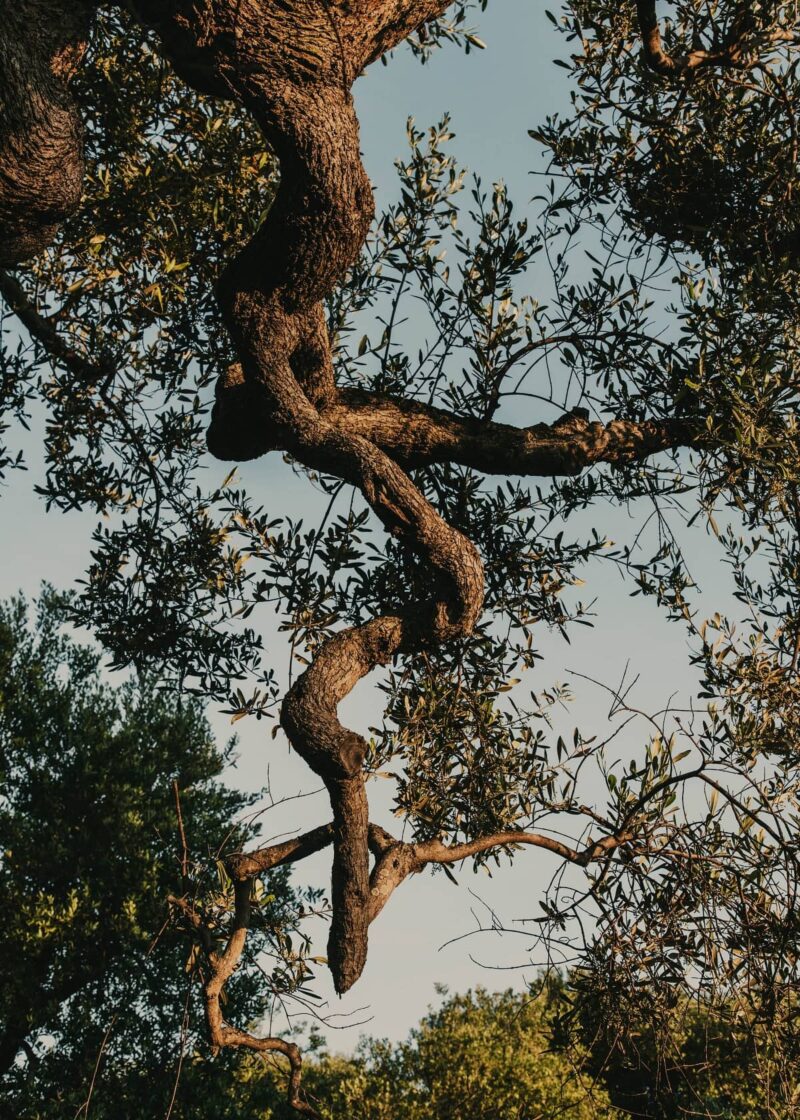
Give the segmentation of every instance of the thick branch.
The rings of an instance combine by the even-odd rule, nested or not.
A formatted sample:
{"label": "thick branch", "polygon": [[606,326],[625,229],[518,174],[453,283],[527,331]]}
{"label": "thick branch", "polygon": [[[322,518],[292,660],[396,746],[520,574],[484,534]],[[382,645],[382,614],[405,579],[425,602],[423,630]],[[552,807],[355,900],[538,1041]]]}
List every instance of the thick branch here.
{"label": "thick branch", "polygon": [[[326,377],[318,382],[317,394],[322,403],[320,414],[329,422],[376,445],[407,470],[435,463],[457,463],[486,473],[554,477],[574,474],[596,463],[619,465],[636,462],[661,451],[698,446],[702,440],[697,426],[679,418],[640,421],[615,420],[605,424],[588,420],[588,414],[577,408],[551,425],[539,424],[527,428],[464,417],[424,403],[358,389],[331,390],[322,356],[317,367]],[[113,364],[101,358],[93,361],[72,347],[30,301],[16,278],[0,269],[0,292],[13,312],[49,355],[85,383],[97,383],[114,373]],[[242,460],[243,422],[251,423],[258,410],[232,400],[244,384],[241,368],[237,363],[220,382],[220,400],[228,400],[227,420],[218,420],[233,436],[229,453]],[[264,430],[252,434],[259,455],[264,452]],[[275,433],[276,446],[283,442]]]}
{"label": "thick branch", "polygon": [[0,264],[15,264],[37,254],[51,241],[60,222],[76,208],[80,199],[83,169],[82,126],[68,89],[68,82],[81,59],[86,45],[93,3],[88,0],[31,0],[24,4],[4,3],[0,25],[0,190]]}
{"label": "thick branch", "polygon": [[[471,633],[483,606],[483,568],[475,545],[441,518],[402,467],[448,459],[510,473],[574,473],[592,461],[624,462],[686,441],[687,434],[668,425],[593,424],[577,413],[552,426],[520,431],[501,425],[480,425],[437,411],[380,397],[336,392],[322,304],[358,258],[374,213],[371,188],[360,158],[359,131],[349,87],[356,73],[449,5],[443,0],[294,0],[290,3],[226,0],[205,4],[135,0],[132,7],[161,34],[163,48],[183,77],[199,89],[232,98],[251,111],[281,163],[280,188],[264,224],[223,273],[218,288],[220,306],[240,362],[222,378],[208,445],[216,454],[243,460],[278,447],[306,465],[357,486],[387,531],[413,550],[430,571],[426,598],[339,633],[324,644],[285,698],[280,719],[294,748],[327,785],[334,823],[264,853],[231,858],[237,900],[233,928],[223,953],[216,953],[210,933],[187,902],[177,904],[206,948],[211,974],[205,985],[207,1019],[213,1044],[278,1050],[288,1056],[299,1079],[299,1058],[281,1040],[258,1040],[224,1023],[218,999],[238,963],[248,934],[251,874],[333,844],[332,914],[329,955],[335,986],[341,993],[356,981],[366,960],[368,923],[400,880],[427,862],[451,862],[498,844],[525,843],[552,846],[546,838],[513,833],[475,842],[486,846],[390,845],[369,874],[369,846],[383,842],[369,824],[363,769],[366,742],[339,722],[337,707],[362,677],[397,654],[410,654]],[[43,345],[83,377],[91,375],[79,357],[12,291],[12,303]],[[587,852],[560,851],[576,863],[596,857],[596,845]],[[42,11],[58,2],[41,0]]]}
{"label": "thick branch", "polygon": [[[743,69],[752,64],[752,54],[754,21],[747,5],[743,5],[741,17],[735,21],[730,33],[725,42],[708,51],[697,49],[679,58],[671,55],[664,50],[656,8],[656,0],[637,0],[637,15],[643,42],[643,51],[646,62],[650,69],[663,75],[686,74],[700,69],[713,67]],[[774,28],[764,36],[769,44],[796,40],[795,32],[782,28]]]}
{"label": "thick branch", "polygon": [[[552,424],[538,424],[527,428],[466,417],[417,401],[354,388],[333,389],[319,403],[320,415],[339,430],[368,440],[407,470],[435,463],[456,463],[490,474],[512,474],[549,477],[574,475],[597,462],[618,465],[637,462],[661,451],[699,446],[704,439],[701,427],[682,418],[635,421],[613,420],[605,424],[589,420],[587,411],[575,409]],[[218,458],[242,460],[285,446],[286,434],[271,424],[251,387],[245,384],[239,366],[232,366],[218,386],[211,449]]]}
{"label": "thick branch", "polygon": [[[618,465],[636,462],[661,451],[700,445],[696,427],[684,419],[635,421],[615,420],[605,424],[590,421],[582,410],[574,410],[551,425],[539,424],[526,428],[464,417],[424,403],[363,390],[332,388],[323,355],[313,367],[321,374],[315,390],[321,404],[320,415],[330,423],[377,446],[407,470],[434,463],[457,463],[486,473],[552,477],[576,474],[597,462]],[[104,360],[91,360],[69,345],[50,321],[31,304],[16,278],[0,270],[0,292],[20,321],[52,357],[85,383],[97,383],[113,373],[113,364]],[[216,418],[232,436],[229,453],[242,460],[243,422],[251,424],[260,411],[233,400],[244,384],[240,365],[235,365],[221,381],[220,400],[228,400],[227,419]],[[252,433],[258,454],[264,453],[264,429]],[[275,444],[286,442],[275,432]],[[317,335],[317,354],[323,347]]]}
{"label": "thick branch", "polygon": [[622,464],[639,461],[656,452],[695,445],[696,441],[691,425],[683,419],[636,421],[614,420],[607,424],[591,421],[583,410],[574,410],[551,425],[541,424],[526,428],[462,417],[420,402],[354,389],[340,390],[336,401],[322,410],[323,417],[374,443],[407,469],[434,463],[458,463],[486,473],[543,476],[573,475],[596,463]]}

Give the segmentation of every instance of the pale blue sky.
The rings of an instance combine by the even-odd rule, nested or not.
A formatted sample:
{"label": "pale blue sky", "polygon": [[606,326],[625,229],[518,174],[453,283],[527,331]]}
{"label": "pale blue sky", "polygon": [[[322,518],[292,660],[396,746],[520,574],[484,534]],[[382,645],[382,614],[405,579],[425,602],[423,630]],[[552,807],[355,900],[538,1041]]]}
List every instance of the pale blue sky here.
{"label": "pale blue sky", "polygon": [[[445,110],[451,112],[456,157],[488,181],[504,178],[521,212],[536,189],[528,173],[536,161],[534,145],[526,133],[549,112],[568,103],[567,74],[550,63],[566,46],[545,17],[541,0],[493,0],[487,13],[476,18],[488,49],[466,56],[449,47],[423,68],[404,50],[385,68],[378,65],[356,85],[366,166],[376,185],[379,205],[391,198],[395,187],[393,160],[404,152],[406,118],[413,115],[420,127],[435,122]],[[526,973],[490,973],[470,959],[470,953],[487,963],[517,965],[526,961],[528,941],[522,936],[473,938],[438,951],[442,943],[473,928],[471,887],[508,923],[537,911],[537,895],[556,866],[553,856],[534,851],[518,856],[515,866],[489,877],[464,870],[458,890],[441,875],[416,877],[403,885],[373,928],[369,962],[360,984],[333,1011],[349,1012],[364,1006],[370,1032],[400,1038],[416,1022],[434,996],[436,980],[458,990],[479,983],[492,987],[521,983]],[[543,633],[540,640],[551,656],[543,671],[547,685],[572,668],[611,682],[618,680],[631,656],[643,682],[638,698],[643,707],[657,708],[676,690],[691,687],[681,630],[664,624],[652,603],[631,598],[613,574],[594,566],[591,594],[599,597],[597,628],[582,632],[580,645],[571,647]],[[22,589],[32,596],[43,579],[66,588],[82,575],[88,557],[92,515],[46,513],[42,502],[31,493],[38,453],[34,441],[27,441],[31,472],[12,478],[0,502],[4,547],[0,552],[0,596]],[[271,742],[260,724],[242,730],[241,760],[235,778],[253,788],[263,785],[268,762],[277,795],[315,788],[306,770],[280,742]],[[242,478],[251,490],[267,497],[270,510],[295,516],[312,510],[308,489],[274,457],[242,468]],[[323,795],[288,804],[267,817],[265,836],[305,827],[328,818]],[[375,691],[365,682],[344,706],[345,717],[363,728],[377,721]],[[597,723],[601,732],[608,699],[599,692],[568,717],[568,725]],[[323,882],[329,855],[322,855],[302,867],[297,876]],[[706,539],[701,532],[694,537],[697,567],[708,570]],[[356,1028],[330,1037],[336,1048],[350,1049],[359,1036]],[[607,529],[611,536],[627,533],[627,514],[616,513]],[[371,794],[377,817],[390,791],[386,782]],[[213,717],[221,736],[230,733],[226,717]],[[536,295],[537,276],[530,277],[530,290]]]}

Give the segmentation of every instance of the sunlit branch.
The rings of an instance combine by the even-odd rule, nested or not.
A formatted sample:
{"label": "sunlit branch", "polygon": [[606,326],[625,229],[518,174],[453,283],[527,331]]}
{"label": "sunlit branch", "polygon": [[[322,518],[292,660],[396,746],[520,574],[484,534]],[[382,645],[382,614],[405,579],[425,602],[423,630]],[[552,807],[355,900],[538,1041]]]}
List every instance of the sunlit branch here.
{"label": "sunlit branch", "polygon": [[[736,21],[727,40],[711,50],[695,49],[681,57],[672,56],[664,49],[656,8],[656,0],[637,0],[637,12],[645,59],[650,69],[663,75],[685,74],[704,68],[718,67],[722,68],[745,69],[752,63],[753,36],[746,33],[753,29],[748,26],[748,14],[746,10],[743,18]],[[793,30],[777,27],[762,36],[768,43],[797,42],[797,36]]]}
{"label": "sunlit branch", "polygon": [[222,1012],[221,999],[226,984],[239,965],[246,941],[250,920],[250,895],[253,881],[248,879],[234,882],[234,914],[232,928],[222,953],[216,952],[210,930],[193,904],[185,898],[170,897],[169,902],[184,918],[203,949],[208,971],[202,980],[206,1020],[212,1050],[217,1051],[226,1048],[243,1048],[259,1053],[278,1053],[287,1058],[291,1067],[287,1089],[287,1103],[302,1115],[317,1117],[319,1113],[300,1096],[302,1057],[300,1050],[295,1044],[276,1037],[258,1037],[225,1022]]}
{"label": "sunlit branch", "polygon": [[613,420],[605,424],[589,420],[587,412],[577,408],[552,424],[539,424],[526,428],[463,417],[416,401],[353,389],[344,389],[322,415],[371,441],[408,468],[435,463],[459,463],[486,473],[543,476],[574,475],[594,463],[622,464],[635,462],[662,451],[699,445],[702,438],[686,419],[672,419],[636,421]]}
{"label": "sunlit branch", "polygon": [[429,864],[449,865],[497,848],[509,848],[528,845],[552,852],[565,861],[583,867],[610,854],[633,839],[634,833],[626,829],[588,844],[581,848],[575,848],[544,834],[510,831],[497,833],[460,844],[449,846],[436,839],[412,845],[395,840],[384,830],[372,825],[370,829],[370,843],[377,860],[371,876],[370,917],[371,922],[377,917],[394,891],[408,875],[418,873]]}

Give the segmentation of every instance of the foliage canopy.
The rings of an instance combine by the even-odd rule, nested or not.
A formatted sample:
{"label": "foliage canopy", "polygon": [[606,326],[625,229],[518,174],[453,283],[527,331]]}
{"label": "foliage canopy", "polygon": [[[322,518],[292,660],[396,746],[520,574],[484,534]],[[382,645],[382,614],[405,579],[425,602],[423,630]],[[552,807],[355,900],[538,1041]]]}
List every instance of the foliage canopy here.
{"label": "foliage canopy", "polygon": [[[69,604],[49,590],[40,598],[36,627],[22,598],[0,605],[0,895],[6,917],[0,935],[0,951],[8,966],[0,999],[0,1067],[6,1104],[21,1118],[80,1113],[91,1096],[93,1114],[139,1115],[146,1099],[153,1115],[167,1108],[181,1049],[200,1045],[198,994],[185,969],[187,944],[170,927],[166,897],[180,879],[180,854],[174,789],[191,824],[191,842],[200,867],[215,869],[214,858],[223,837],[242,834],[238,819],[251,800],[224,787],[218,779],[231,754],[216,747],[198,702],[165,693],[153,678],[131,679],[116,688],[100,679],[98,652],[69,638],[63,630]],[[263,1016],[291,984],[279,945],[292,932],[301,896],[289,889],[285,871],[277,870],[264,895],[254,951],[229,991],[230,1008],[247,1020]],[[269,950],[280,959],[267,984],[254,960]]]}
{"label": "foliage canopy", "polygon": [[[770,1029],[770,1099],[791,1100],[796,1057],[800,595],[798,591],[798,271],[795,7],[786,3],[679,0],[662,14],[651,1],[570,0],[551,21],[562,35],[573,93],[570,113],[531,125],[540,158],[538,208],[521,217],[501,183],[487,189],[457,166],[447,119],[424,131],[410,124],[398,199],[374,225],[348,83],[406,37],[425,59],[446,39],[477,46],[462,5],[347,1],[333,6],[260,5],[261,25],[219,0],[209,30],[173,4],[101,10],[71,88],[87,128],[85,198],[32,260],[2,278],[2,292],[31,341],[4,324],[3,393],[12,420],[38,395],[47,407],[45,499],[55,507],[92,507],[104,516],[73,618],[91,627],[119,667],[146,667],[239,718],[274,719],[329,790],[334,818],[292,844],[227,857],[233,888],[224,916],[202,893],[187,891],[174,906],[208,966],[203,978],[213,1044],[288,1051],[223,1022],[218,1001],[246,941],[253,875],[333,843],[331,968],[342,991],[363,968],[368,925],[405,877],[430,865],[510,858],[527,844],[554,852],[560,865],[534,924],[543,953],[578,964],[601,1003],[665,1022],[683,993],[697,992]],[[592,589],[613,568],[685,630],[703,706],[645,715],[618,689],[612,705],[626,736],[589,727],[558,735],[557,707],[571,692],[545,676],[539,635],[546,626],[575,639],[591,615]],[[317,492],[320,521],[312,528],[237,480],[208,485],[202,439],[210,413],[209,445],[218,457],[245,460],[278,449]],[[361,677],[383,664],[384,717],[368,742],[341,726],[335,708]],[[369,820],[365,784],[378,772],[393,776],[404,842]],[[732,590],[697,587],[684,549],[704,526]],[[271,609],[301,670],[289,689],[262,636]],[[610,503],[637,511],[630,539],[613,545],[602,527]],[[528,294],[532,265],[546,261],[549,280]],[[210,920],[229,937],[221,953],[209,943]],[[503,423],[530,408],[529,427]],[[229,47],[247,41],[249,66]],[[19,200],[0,198],[3,222]]]}

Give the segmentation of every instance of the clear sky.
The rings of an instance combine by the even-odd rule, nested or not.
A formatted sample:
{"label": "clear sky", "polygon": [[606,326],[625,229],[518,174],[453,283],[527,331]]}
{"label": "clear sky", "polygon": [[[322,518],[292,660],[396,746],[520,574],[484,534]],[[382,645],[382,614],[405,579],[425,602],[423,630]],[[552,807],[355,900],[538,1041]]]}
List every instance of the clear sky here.
{"label": "clear sky", "polygon": [[[365,161],[376,186],[379,207],[395,193],[394,158],[404,154],[406,117],[413,116],[421,127],[434,122],[446,111],[451,112],[456,157],[489,182],[504,178],[521,212],[536,189],[528,173],[536,161],[534,145],[526,133],[548,113],[568,103],[568,78],[551,60],[567,47],[545,16],[541,0],[492,0],[486,13],[475,18],[488,49],[465,56],[451,46],[423,67],[402,49],[386,68],[378,64],[356,86]],[[340,1003],[334,1000],[323,977],[322,987],[333,1011],[373,1019],[364,1030],[395,1038],[404,1036],[433,1000],[436,980],[460,990],[479,983],[493,988],[522,983],[534,969],[494,972],[484,965],[521,966],[528,960],[529,939],[523,935],[471,937],[441,949],[442,944],[475,928],[474,911],[486,920],[488,903],[506,924],[536,913],[538,893],[557,866],[552,856],[533,850],[518,856],[514,867],[489,877],[462,870],[458,889],[442,875],[423,875],[404,883],[372,930],[369,964],[358,986]],[[637,697],[643,707],[658,708],[676,691],[692,687],[681,629],[664,624],[651,602],[631,598],[611,571],[594,566],[591,596],[598,596],[597,628],[582,632],[580,644],[571,646],[543,633],[541,640],[549,654],[545,684],[574,669],[613,683],[619,680],[631,656],[643,682]],[[35,439],[27,445],[32,471],[12,478],[1,501],[0,596],[22,589],[33,596],[43,579],[66,588],[84,572],[94,519],[91,515],[48,513],[32,491],[38,455]],[[304,765],[265,735],[263,722],[242,731],[240,761],[232,780],[254,789],[263,785],[268,763],[277,796],[314,789]],[[308,489],[274,458],[243,468],[242,475],[250,490],[264,495],[275,514],[312,512]],[[328,818],[323,793],[270,812],[263,829],[266,837],[310,826]],[[344,705],[345,718],[362,729],[377,721],[375,689],[366,681]],[[608,698],[599,691],[566,721],[604,730]],[[303,865],[297,876],[324,883],[329,855],[323,854]],[[358,1027],[330,1034],[331,1045],[346,1051],[357,1042]],[[628,514],[618,512],[602,526],[612,536],[628,533]],[[696,563],[701,574],[708,568],[706,537],[695,534]],[[370,793],[378,817],[387,804],[388,782]],[[221,737],[231,733],[226,717],[211,714]],[[530,277],[530,291],[536,295],[536,276]],[[324,952],[324,929],[318,951]]]}

